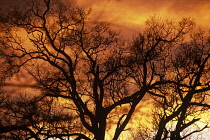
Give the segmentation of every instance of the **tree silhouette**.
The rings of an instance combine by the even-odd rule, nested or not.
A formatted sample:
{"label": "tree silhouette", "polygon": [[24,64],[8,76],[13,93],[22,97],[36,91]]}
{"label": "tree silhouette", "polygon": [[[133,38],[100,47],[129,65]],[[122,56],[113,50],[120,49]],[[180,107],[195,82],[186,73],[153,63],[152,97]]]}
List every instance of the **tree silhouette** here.
{"label": "tree silhouette", "polygon": [[1,120],[0,131],[1,135],[0,136],[3,139],[34,139],[39,140],[44,139],[55,138],[64,139],[63,137],[69,138],[70,137],[82,137],[80,138],[86,137],[79,133],[72,133],[73,130],[79,132],[81,128],[78,126],[80,126],[74,118],[72,118],[71,113],[66,111],[67,110],[61,109],[60,103],[56,103],[51,99],[40,100],[36,100],[40,98],[30,97],[26,96],[28,95],[20,94],[18,97],[16,94],[16,98],[10,97],[7,96],[2,104]]}
{"label": "tree silhouette", "polygon": [[[209,33],[202,30],[200,30],[194,33],[191,33],[190,39],[187,41],[183,41],[177,44],[175,44],[172,48],[173,51],[162,60],[166,61],[160,65],[167,66],[165,69],[168,75],[164,75],[158,74],[163,81],[168,81],[167,84],[161,85],[157,88],[149,91],[150,97],[154,99],[154,106],[153,131],[147,127],[140,130],[136,137],[139,137],[144,139],[167,140],[165,139],[180,140],[185,139],[191,136],[195,133],[200,132],[209,127],[205,119],[201,117],[203,114],[207,113],[210,107],[208,103],[209,97],[209,91],[210,87],[209,82],[209,60],[210,56],[209,43]],[[154,131],[156,133],[154,136]],[[167,64],[169,65],[162,65]]]}
{"label": "tree silhouette", "polygon": [[[117,140],[122,132],[124,131],[136,108],[141,102],[147,93],[164,100],[167,96],[161,92],[163,87],[170,85],[174,85],[177,89],[190,88],[193,93],[183,97],[183,105],[171,116],[164,118],[164,123],[160,122],[159,129],[157,133],[156,140],[162,137],[165,124],[182,112],[186,112],[186,107],[195,92],[200,92],[197,85],[203,84],[200,80],[205,69],[204,65],[208,62],[208,57],[196,59],[195,63],[199,63],[198,70],[193,73],[196,80],[192,80],[191,85],[185,84],[176,72],[181,65],[175,58],[182,58],[173,52],[177,45],[183,42],[184,36],[192,30],[194,26],[194,22],[187,17],[178,22],[173,22],[168,20],[164,21],[155,17],[151,17],[146,23],[147,27],[143,32],[128,43],[121,38],[119,32],[112,29],[108,23],[104,22],[91,22],[88,18],[90,11],[74,6],[67,6],[62,3],[48,0],[42,1],[36,1],[34,0],[27,3],[24,9],[19,8],[15,8],[6,13],[1,14],[1,23],[3,26],[4,33],[2,33],[1,45],[3,46],[1,50],[1,56],[12,60],[14,69],[25,70],[34,78],[41,93],[38,100],[43,101],[48,99],[59,100],[66,103],[65,107],[69,112],[73,112],[71,116],[58,119],[61,123],[61,127],[57,124],[43,132],[38,132],[47,138],[52,137],[57,137],[61,139],[66,136],[72,137],[74,133],[78,137],[74,139],[89,139],[104,140],[106,132],[114,127],[113,140]],[[67,134],[63,132],[65,124],[62,120],[71,121],[73,119],[79,121],[80,130],[68,128],[72,132]],[[180,117],[176,127],[183,127],[182,123],[184,119]],[[39,113],[42,109],[42,103],[39,111],[30,112],[39,114],[37,119],[42,118]],[[40,125],[47,119],[33,123]],[[55,131],[55,127],[60,127],[62,130]],[[203,88],[203,90],[208,91],[209,87]],[[184,54],[183,60],[188,55]],[[31,119],[28,115],[26,118]],[[187,73],[186,76],[191,77]],[[193,85],[194,81],[197,84]],[[47,123],[53,125],[54,123]],[[43,130],[44,128],[38,128]]]}
{"label": "tree silhouette", "polygon": [[[158,131],[155,139],[160,139],[163,135],[165,140],[168,136],[168,132],[170,135],[170,139],[174,139],[178,140],[184,139],[196,132],[199,132],[204,129],[208,127],[208,125],[202,127],[202,128],[192,131],[193,129],[187,134],[183,135],[182,132],[187,128],[198,122],[201,118],[200,113],[204,112],[209,109],[208,101],[209,91],[209,58],[210,58],[209,41],[208,42],[209,35],[204,31],[200,31],[191,35],[191,41],[177,45],[176,52],[171,58],[173,66],[173,71],[174,75],[170,78],[175,80],[177,83],[163,87],[169,91],[163,90],[164,96],[163,101],[160,101],[162,107],[164,112],[163,112],[159,122]],[[173,131],[166,127],[166,126],[169,121],[175,121]]]}

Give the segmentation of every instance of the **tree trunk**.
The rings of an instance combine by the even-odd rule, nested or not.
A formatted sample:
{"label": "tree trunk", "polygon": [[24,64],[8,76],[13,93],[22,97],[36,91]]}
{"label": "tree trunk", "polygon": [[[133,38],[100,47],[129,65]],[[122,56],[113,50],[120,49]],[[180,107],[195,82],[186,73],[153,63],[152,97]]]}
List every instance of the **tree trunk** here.
{"label": "tree trunk", "polygon": [[162,137],[164,131],[165,125],[166,124],[164,119],[161,119],[160,123],[159,124],[159,128],[154,140],[161,140],[161,136]]}
{"label": "tree trunk", "polygon": [[100,112],[99,115],[100,113],[100,117],[98,117],[98,121],[97,119],[98,124],[97,128],[94,134],[95,135],[94,139],[97,140],[104,140],[105,139],[106,125],[106,115],[104,113]]}

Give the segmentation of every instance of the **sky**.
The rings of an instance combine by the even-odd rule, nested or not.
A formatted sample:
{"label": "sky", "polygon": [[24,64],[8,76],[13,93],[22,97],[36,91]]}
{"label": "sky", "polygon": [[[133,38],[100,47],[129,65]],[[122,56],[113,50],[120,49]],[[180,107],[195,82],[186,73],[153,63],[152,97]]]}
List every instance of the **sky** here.
{"label": "sky", "polygon": [[[129,33],[133,33],[137,32],[141,30],[146,20],[150,17],[154,15],[160,17],[174,20],[178,20],[184,17],[189,17],[193,18],[196,22],[198,26],[203,26],[206,28],[208,28],[210,21],[210,0],[62,0],[62,1],[87,8],[92,8],[91,19],[94,20],[107,21],[112,23],[112,25],[128,32]],[[0,7],[5,7],[9,5],[21,4],[23,0],[0,0]]]}
{"label": "sky", "polygon": [[135,31],[141,28],[149,17],[154,16],[154,15],[162,18],[166,18],[174,20],[179,20],[184,17],[189,17],[193,18],[196,22],[198,26],[203,26],[207,27],[210,22],[210,0],[87,0],[73,0],[71,1],[75,3],[86,8],[92,7],[92,18],[97,20],[108,21],[112,23],[116,26],[120,26],[130,30]]}

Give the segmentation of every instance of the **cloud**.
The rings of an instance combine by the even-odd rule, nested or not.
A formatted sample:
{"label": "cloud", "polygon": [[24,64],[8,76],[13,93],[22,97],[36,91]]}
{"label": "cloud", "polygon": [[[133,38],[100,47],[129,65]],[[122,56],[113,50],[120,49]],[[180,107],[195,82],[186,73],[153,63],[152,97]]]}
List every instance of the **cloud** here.
{"label": "cloud", "polygon": [[[134,16],[143,15],[147,15],[151,13],[160,13],[164,11],[166,12],[166,14],[170,15],[170,13],[177,13],[177,17],[179,13],[182,13],[188,15],[192,14],[192,16],[197,13],[199,14],[204,9],[209,11],[210,5],[210,1],[208,0],[177,0],[148,0],[129,0],[129,2],[126,0],[102,0],[104,1],[96,0],[89,0],[88,2],[85,0],[78,0],[77,3],[78,4],[87,8],[87,7],[91,7],[93,9],[95,16],[97,12],[110,15],[110,16],[117,15],[126,16],[126,14],[133,14]],[[101,18],[105,16],[101,15]]]}
{"label": "cloud", "polygon": [[99,20],[108,21],[114,24],[119,26],[123,26],[126,28],[133,29],[137,27],[138,26],[143,26],[145,22],[149,17],[154,15],[154,14],[163,18],[167,18],[171,19],[176,20],[180,19],[184,17],[190,17],[194,18],[198,25],[208,26],[208,24],[210,20],[210,15],[207,13],[210,13],[210,1],[208,0],[152,0],[102,0],[104,1],[98,0],[89,0],[88,2],[85,0],[77,0],[77,4],[87,8],[91,7],[93,11],[91,15],[92,19]]}
{"label": "cloud", "polygon": [[[184,17],[190,17],[194,18],[198,25],[208,26],[208,24],[210,21],[210,7],[210,1],[208,0],[151,0],[96,0],[60,0],[74,5],[75,4],[83,7],[84,8],[92,8],[91,20],[98,20],[111,22],[115,26],[122,27],[127,30],[131,32],[136,31],[143,27],[145,22],[149,17],[154,15],[154,14],[163,18],[167,18],[175,20],[180,19]],[[6,5],[16,3],[20,3],[21,5],[22,0],[11,0],[3,1],[5,0],[0,0],[0,5]]]}

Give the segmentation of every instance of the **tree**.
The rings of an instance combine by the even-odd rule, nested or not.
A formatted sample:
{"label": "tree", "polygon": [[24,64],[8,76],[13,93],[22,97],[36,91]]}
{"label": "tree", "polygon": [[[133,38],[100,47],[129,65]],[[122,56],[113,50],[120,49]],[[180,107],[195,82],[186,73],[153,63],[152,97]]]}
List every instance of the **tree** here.
{"label": "tree", "polygon": [[209,31],[200,30],[191,34],[190,37],[187,41],[180,41],[172,47],[173,52],[166,56],[165,63],[160,64],[162,65],[167,63],[166,67],[161,70],[166,70],[167,75],[159,75],[163,77],[162,81],[168,81],[166,84],[162,85],[155,89],[149,91],[151,97],[154,101],[154,105],[155,109],[153,111],[154,115],[153,122],[153,131],[149,127],[141,129],[141,128],[137,134],[137,137],[140,137],[146,139],[164,140],[168,139],[175,140],[180,140],[188,138],[194,134],[201,132],[205,129],[209,128],[206,118],[202,118],[202,114],[208,113],[209,109],[209,91],[210,87],[209,82],[209,64],[210,60],[209,39]]}
{"label": "tree", "polygon": [[194,23],[191,19],[185,18],[177,23],[168,20],[164,21],[155,17],[150,18],[146,23],[147,27],[142,34],[136,37],[129,43],[125,43],[120,36],[119,32],[112,29],[108,23],[104,22],[92,22],[87,18],[90,10],[86,10],[73,6],[67,6],[59,2],[53,2],[49,0],[41,1],[34,0],[27,3],[24,9],[15,8],[8,12],[1,15],[1,22],[4,26],[3,40],[0,41],[3,47],[1,55],[6,58],[13,60],[15,62],[13,66],[19,70],[25,69],[36,81],[41,92],[41,99],[49,98],[58,99],[62,99],[61,102],[66,101],[68,106],[64,106],[71,112],[73,112],[73,118],[80,121],[83,131],[73,130],[73,132],[81,135],[76,139],[89,139],[104,140],[106,132],[115,125],[115,130],[112,139],[117,140],[122,132],[124,131],[135,110],[147,93],[157,96],[159,98],[165,98],[157,92],[163,85],[172,84],[179,86],[179,81],[170,78],[170,72],[172,72],[171,53],[176,43],[180,43],[185,35],[194,27]]}
{"label": "tree", "polygon": [[[2,16],[2,23],[8,25],[6,29],[5,28],[6,39],[1,41],[2,45],[7,49],[2,50],[4,56],[15,59],[19,58],[15,66],[19,68],[24,67],[36,80],[42,88],[43,97],[60,97],[70,101],[69,109],[73,110],[78,113],[74,117],[79,117],[84,127],[90,132],[94,134],[95,139],[104,139],[106,128],[106,120],[109,114],[114,108],[123,103],[117,102],[125,95],[115,91],[127,90],[119,88],[125,83],[119,82],[127,77],[125,73],[120,74],[121,69],[127,65],[123,59],[124,57],[123,50],[118,47],[123,45],[117,38],[118,33],[109,29],[108,25],[105,23],[97,23],[88,29],[86,29],[85,22],[88,11],[75,7],[67,7],[60,3],[57,5],[53,5],[50,1],[38,2],[33,1],[25,11],[15,9],[7,14],[7,16]],[[19,29],[19,33],[27,34],[28,39],[32,44],[32,48],[27,48],[23,43],[15,29]],[[116,89],[112,90],[110,86],[116,86]],[[104,93],[110,90],[110,96]],[[115,85],[114,81],[118,81],[119,85]],[[46,61],[50,65],[46,66]],[[35,61],[39,58],[39,62]],[[116,74],[117,79],[114,78]]]}
{"label": "tree", "polygon": [[15,94],[16,98],[12,97],[7,97],[2,104],[1,121],[0,128],[0,139],[34,139],[39,140],[43,139],[55,138],[63,140],[64,138],[75,137],[79,137],[83,138],[84,136],[79,133],[72,133],[72,131],[76,130],[79,132],[81,128],[79,126],[78,121],[71,117],[71,112],[68,112],[61,107],[59,103],[55,103],[52,99],[38,100],[39,98],[24,94],[20,94],[19,96]]}
{"label": "tree", "polygon": [[[199,132],[208,127],[208,125],[202,127],[202,128],[195,130],[194,131],[192,127],[190,132],[184,135],[183,131],[190,127],[194,124],[198,123],[201,118],[200,114],[210,109],[209,108],[208,99],[210,86],[209,85],[209,60],[210,56],[209,43],[209,34],[204,31],[200,31],[191,35],[191,41],[187,42],[177,45],[176,52],[171,58],[173,67],[173,74],[170,78],[175,80],[177,83],[167,86],[163,88],[168,90],[162,90],[162,93],[166,93],[165,94],[164,98],[159,102],[162,106],[163,110],[158,127],[158,131],[155,139],[161,139],[164,135],[163,139],[170,137],[170,139],[174,139],[178,140],[184,139],[193,134],[194,133]],[[173,129],[167,128],[167,124],[171,121],[173,121],[174,125]]]}

